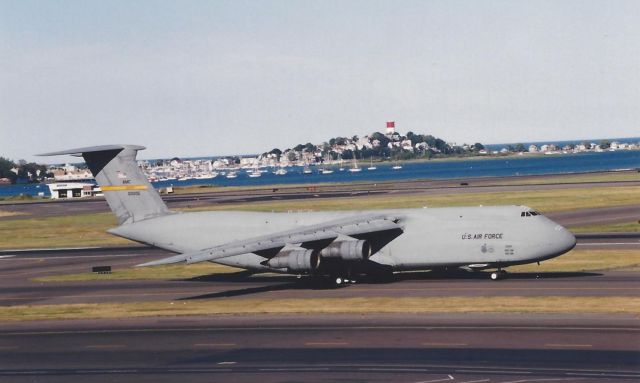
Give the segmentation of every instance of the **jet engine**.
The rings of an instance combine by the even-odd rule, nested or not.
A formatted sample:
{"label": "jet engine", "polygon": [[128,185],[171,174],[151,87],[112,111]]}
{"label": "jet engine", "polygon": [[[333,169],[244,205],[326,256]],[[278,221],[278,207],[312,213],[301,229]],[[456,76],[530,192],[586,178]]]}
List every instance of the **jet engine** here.
{"label": "jet engine", "polygon": [[299,250],[281,251],[278,255],[268,260],[267,265],[270,267],[278,269],[282,268],[286,268],[290,271],[303,272],[308,272],[317,270],[320,265],[320,257],[317,251],[311,250],[301,249]]}
{"label": "jet engine", "polygon": [[340,241],[332,243],[320,251],[320,256],[326,258],[340,258],[347,261],[359,261],[368,259],[371,255],[371,247],[366,240],[347,240],[345,241]]}

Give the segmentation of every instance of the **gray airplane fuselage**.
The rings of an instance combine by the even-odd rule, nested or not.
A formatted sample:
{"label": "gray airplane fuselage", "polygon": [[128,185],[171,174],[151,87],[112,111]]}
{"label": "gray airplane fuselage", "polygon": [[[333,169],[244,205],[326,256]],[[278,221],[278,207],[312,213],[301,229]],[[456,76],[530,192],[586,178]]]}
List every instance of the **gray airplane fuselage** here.
{"label": "gray airplane fuselage", "polygon": [[498,280],[503,267],[541,261],[563,254],[575,246],[575,237],[563,227],[525,206],[500,206],[410,209],[365,211],[270,213],[229,211],[223,212],[181,213],[171,212],[136,163],[136,153],[145,148],[137,145],[104,145],[48,153],[44,155],[81,155],[94,175],[119,223],[110,233],[178,253],[173,256],[137,265],[141,267],[182,263],[213,262],[252,270],[336,277],[337,284],[354,274],[374,274],[396,270],[420,270],[463,267],[474,269],[498,268],[490,277]]}
{"label": "gray airplane fuselage", "polygon": [[[468,266],[479,269],[537,262],[563,254],[575,246],[575,237],[562,226],[539,214],[530,215],[531,209],[523,206],[488,206],[484,207],[430,208],[371,211],[367,213],[396,217],[404,233],[371,256],[370,260],[378,264],[390,266],[395,270],[421,270],[442,267]],[[298,229],[338,219],[358,216],[361,212],[301,212],[279,213],[239,212],[206,212],[173,214],[120,226],[109,231],[114,234],[162,248],[182,253],[194,252],[218,244],[240,241],[244,238],[266,236],[272,233]],[[264,258],[254,253],[248,253],[214,260],[215,263],[255,270],[285,271],[264,266]]]}

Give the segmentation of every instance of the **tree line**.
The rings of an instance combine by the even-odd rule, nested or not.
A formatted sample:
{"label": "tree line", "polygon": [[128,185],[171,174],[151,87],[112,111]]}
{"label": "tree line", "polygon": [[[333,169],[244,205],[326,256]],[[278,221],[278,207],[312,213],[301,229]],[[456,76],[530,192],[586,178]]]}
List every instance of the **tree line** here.
{"label": "tree line", "polygon": [[24,160],[20,160],[16,163],[4,157],[0,157],[0,178],[4,178],[9,179],[12,184],[19,182],[31,183],[40,182],[46,177],[52,175],[47,173],[47,169],[46,165],[37,164],[32,162],[28,163]]}

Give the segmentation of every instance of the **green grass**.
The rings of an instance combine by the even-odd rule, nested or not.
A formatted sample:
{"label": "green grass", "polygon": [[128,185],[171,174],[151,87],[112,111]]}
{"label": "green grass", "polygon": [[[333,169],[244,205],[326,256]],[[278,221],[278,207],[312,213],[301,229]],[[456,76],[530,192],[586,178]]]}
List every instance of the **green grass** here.
{"label": "green grass", "polygon": [[31,305],[0,307],[0,321],[118,318],[198,315],[269,314],[286,314],[301,313],[305,314],[372,313],[495,313],[506,312],[529,313],[640,313],[640,297],[562,297],[558,296],[538,297],[516,297],[448,297],[444,298],[432,297],[420,298],[398,297],[282,299],[223,299],[198,301],[164,302],[103,303],[97,304]]}

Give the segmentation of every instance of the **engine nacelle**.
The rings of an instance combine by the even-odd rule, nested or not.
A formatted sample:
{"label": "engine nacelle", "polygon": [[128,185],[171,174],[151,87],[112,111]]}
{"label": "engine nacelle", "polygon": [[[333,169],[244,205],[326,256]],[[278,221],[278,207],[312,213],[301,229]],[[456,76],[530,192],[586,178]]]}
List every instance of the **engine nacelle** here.
{"label": "engine nacelle", "polygon": [[290,271],[305,272],[316,271],[320,265],[320,258],[321,258],[317,252],[313,250],[291,250],[289,251],[282,251],[272,258],[267,263],[268,266],[277,269],[286,268]]}
{"label": "engine nacelle", "polygon": [[366,240],[347,240],[345,241],[340,241],[332,243],[320,251],[320,256],[327,258],[340,258],[349,261],[359,261],[368,259],[371,255],[371,247]]}

